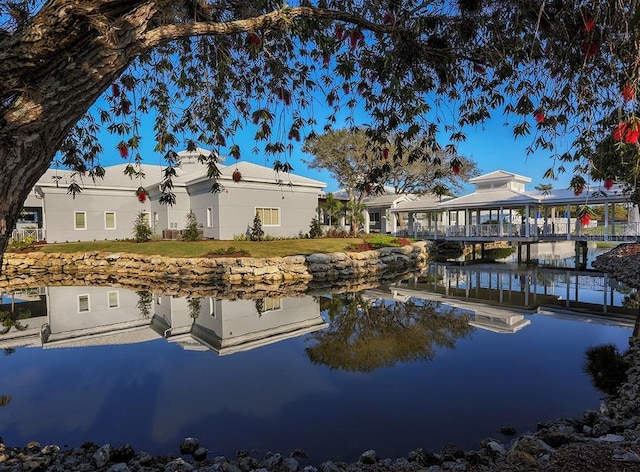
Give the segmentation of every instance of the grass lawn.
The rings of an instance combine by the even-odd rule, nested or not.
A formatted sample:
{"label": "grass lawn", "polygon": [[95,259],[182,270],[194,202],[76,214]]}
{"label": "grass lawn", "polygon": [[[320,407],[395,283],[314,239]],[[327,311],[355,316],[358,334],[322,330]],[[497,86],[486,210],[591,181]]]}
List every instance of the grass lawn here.
{"label": "grass lawn", "polygon": [[102,241],[56,244],[47,244],[41,247],[41,251],[51,253],[65,253],[99,251],[118,253],[116,252],[177,257],[202,257],[213,251],[220,250],[226,250],[231,247],[240,250],[247,251],[250,257],[267,257],[297,255],[306,255],[315,253],[343,252],[367,240],[360,238],[320,238],[318,239],[296,239],[265,241],[245,241],[211,240],[191,242],[179,241],[155,241],[144,243],[137,243],[129,241]]}

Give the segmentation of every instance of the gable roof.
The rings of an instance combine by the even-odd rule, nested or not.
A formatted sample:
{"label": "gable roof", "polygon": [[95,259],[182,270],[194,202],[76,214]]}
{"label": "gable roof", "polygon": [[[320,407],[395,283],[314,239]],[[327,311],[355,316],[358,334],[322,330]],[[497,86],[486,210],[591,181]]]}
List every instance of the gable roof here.
{"label": "gable roof", "polygon": [[[64,188],[75,181],[84,188],[104,188],[102,189],[116,188],[137,189],[140,185],[140,181],[123,173],[128,164],[117,165],[105,167],[105,174],[103,178],[97,178],[93,179],[87,175],[81,175],[74,171],[69,170],[49,169],[41,176],[36,185],[42,187],[60,187]],[[142,183],[145,185],[152,182],[157,183],[162,179],[162,166],[143,164],[142,167],[145,177]]]}
{"label": "gable roof", "polygon": [[[221,173],[219,179],[222,181],[231,181],[235,169],[239,170],[242,176],[242,181],[249,182],[276,183],[286,185],[290,184],[311,187],[324,188],[326,183],[291,173],[287,173],[277,172],[270,168],[260,165],[245,161],[241,161],[233,165],[226,166],[221,164],[217,165]],[[207,165],[196,166],[193,171],[178,177],[173,181],[187,185],[194,184],[208,179],[207,174]]]}
{"label": "gable roof", "polygon": [[501,181],[505,180],[514,181],[525,183],[531,182],[531,178],[518,174],[501,170],[496,170],[479,176],[468,180],[469,182],[474,184],[487,182],[494,181]]}

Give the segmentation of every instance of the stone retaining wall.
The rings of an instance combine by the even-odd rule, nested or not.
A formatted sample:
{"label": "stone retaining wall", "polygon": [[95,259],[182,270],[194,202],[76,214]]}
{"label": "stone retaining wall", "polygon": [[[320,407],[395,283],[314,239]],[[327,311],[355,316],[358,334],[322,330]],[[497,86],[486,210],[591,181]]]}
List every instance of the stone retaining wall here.
{"label": "stone retaining wall", "polygon": [[359,252],[318,254],[295,256],[264,258],[238,257],[202,258],[176,258],[132,254],[99,252],[73,253],[54,253],[34,252],[5,254],[0,279],[0,288],[10,288],[15,285],[36,285],[40,279],[53,277],[61,281],[81,278],[87,282],[102,282],[127,278],[204,283],[244,284],[267,283],[271,284],[301,280],[314,280],[318,281],[364,277],[381,274],[389,271],[398,272],[415,270],[424,267],[427,257],[425,242],[417,242],[407,246]]}

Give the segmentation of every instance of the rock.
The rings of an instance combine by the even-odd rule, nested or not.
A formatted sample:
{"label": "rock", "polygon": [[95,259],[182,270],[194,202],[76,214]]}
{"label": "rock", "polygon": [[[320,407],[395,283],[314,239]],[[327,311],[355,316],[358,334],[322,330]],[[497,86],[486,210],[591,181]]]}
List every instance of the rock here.
{"label": "rock", "polygon": [[41,449],[42,454],[49,455],[58,453],[60,451],[60,447],[56,445],[48,445],[44,447]]}
{"label": "rock", "polygon": [[507,451],[504,446],[496,441],[489,441],[486,446],[486,447],[489,451],[493,453],[497,453],[498,455],[503,456],[507,454]]}
{"label": "rock", "polygon": [[192,454],[200,447],[198,439],[190,437],[184,439],[180,445],[180,454]]}
{"label": "rock", "polygon": [[301,459],[305,459],[309,457],[306,452],[300,449],[295,449],[291,454],[290,456],[294,458]]}
{"label": "rock", "polygon": [[612,459],[616,461],[627,462],[640,462],[640,456],[636,453],[632,451],[627,451],[627,452],[620,454],[616,454],[612,456]]}
{"label": "rock", "polygon": [[597,438],[596,441],[605,442],[610,442],[612,443],[617,442],[621,442],[625,440],[624,436],[613,434],[607,434],[607,435]]}
{"label": "rock", "polygon": [[38,456],[36,457],[32,457],[28,459],[22,463],[22,469],[26,472],[33,472],[40,471],[46,469],[50,465],[51,461],[51,456]]}
{"label": "rock", "polygon": [[303,472],[318,472],[318,469],[316,467],[312,466],[309,465],[309,466],[304,467]]}
{"label": "rock", "polygon": [[344,472],[344,469],[343,469],[331,461],[326,461],[321,464],[319,468],[320,472]]}
{"label": "rock", "polygon": [[515,428],[511,426],[504,426],[500,428],[500,432],[505,435],[508,436],[514,436],[516,433],[517,432]]}
{"label": "rock", "polygon": [[97,468],[103,468],[108,464],[110,460],[111,450],[111,444],[106,444],[98,449],[92,456],[91,459]]}
{"label": "rock", "polygon": [[285,472],[297,472],[299,469],[299,465],[297,460],[293,458],[285,458],[282,460],[281,469]]}
{"label": "rock", "polygon": [[192,453],[193,457],[196,462],[201,462],[205,460],[207,456],[208,450],[205,448],[201,447]]}
{"label": "rock", "polygon": [[378,458],[376,452],[373,450],[368,450],[361,454],[361,455],[359,459],[359,462],[365,464],[374,464],[377,462]]}
{"label": "rock", "polygon": [[110,460],[113,462],[121,463],[125,463],[132,459],[135,455],[135,452],[132,446],[128,444],[115,448],[111,451],[111,455]]}
{"label": "rock", "polygon": [[25,448],[27,452],[32,453],[32,454],[40,452],[41,448],[41,445],[36,441],[32,441],[27,444]]}
{"label": "rock", "polygon": [[441,462],[439,456],[429,451],[420,448],[413,451],[409,452],[407,459],[411,462],[415,462],[422,466],[427,467],[434,465],[439,465]]}
{"label": "rock", "polygon": [[[183,459],[179,458],[169,462],[165,465],[164,472],[192,472],[194,469],[194,467]],[[191,437],[186,439],[192,439]]]}
{"label": "rock", "polygon": [[443,446],[440,453],[443,462],[463,458],[465,453],[460,447],[452,443],[448,443]]}
{"label": "rock", "polygon": [[118,463],[113,465],[107,469],[107,472],[130,472],[130,470],[126,463]]}
{"label": "rock", "polygon": [[278,453],[279,454],[274,454],[267,457],[263,460],[263,464],[266,468],[271,470],[278,466],[282,463],[282,456]]}
{"label": "rock", "polygon": [[249,457],[249,451],[247,450],[237,450],[235,453],[237,458]]}

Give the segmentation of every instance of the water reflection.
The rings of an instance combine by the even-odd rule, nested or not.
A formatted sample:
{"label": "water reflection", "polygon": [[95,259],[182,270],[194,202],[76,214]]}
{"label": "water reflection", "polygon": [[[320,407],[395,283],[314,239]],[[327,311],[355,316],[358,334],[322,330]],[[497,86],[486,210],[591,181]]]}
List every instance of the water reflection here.
{"label": "water reflection", "polygon": [[507,264],[481,264],[468,266],[434,263],[418,276],[400,281],[392,286],[397,295],[424,297],[428,294],[441,295],[447,299],[476,301],[493,306],[507,306],[530,310],[546,307],[554,309],[563,308],[595,314],[635,317],[638,305],[638,292],[611,278],[605,273],[594,271],[581,271],[523,266]]}
{"label": "water reflection", "polygon": [[312,337],[314,344],[306,348],[306,352],[312,362],[326,365],[333,369],[360,372],[370,372],[383,367],[390,367],[400,362],[432,359],[439,348],[454,348],[457,339],[468,335],[472,329],[467,316],[461,314],[454,308],[443,305],[439,302],[420,300],[393,301],[382,298],[370,298],[366,292],[340,294],[321,299],[331,322],[328,329],[314,333]]}
{"label": "water reflection", "polygon": [[[0,412],[3,438],[14,445],[37,439],[41,442],[76,445],[90,439],[99,443],[129,442],[153,453],[174,453],[181,438],[194,435],[218,454],[230,455],[241,448],[286,452],[300,446],[317,462],[327,458],[354,461],[365,449],[374,448],[382,456],[400,456],[420,446],[436,451],[449,441],[474,449],[481,438],[499,435],[499,427],[509,424],[524,432],[540,422],[563,416],[576,416],[598,404],[600,396],[583,370],[586,348],[608,343],[624,349],[634,320],[620,310],[637,300],[637,293],[590,273],[540,272],[501,267],[499,273],[489,268],[478,275],[479,265],[467,268],[434,265],[421,274],[389,284],[369,282],[354,292],[347,287],[317,287],[308,293],[239,287],[225,296],[216,288],[142,290],[139,286],[71,287],[56,286],[4,295],[0,312],[28,307],[32,317],[19,320],[24,330],[11,329],[0,338],[0,348],[14,355],[1,357]],[[606,299],[615,301],[590,313],[585,308]],[[570,304],[567,310],[565,284],[570,284]]]}

